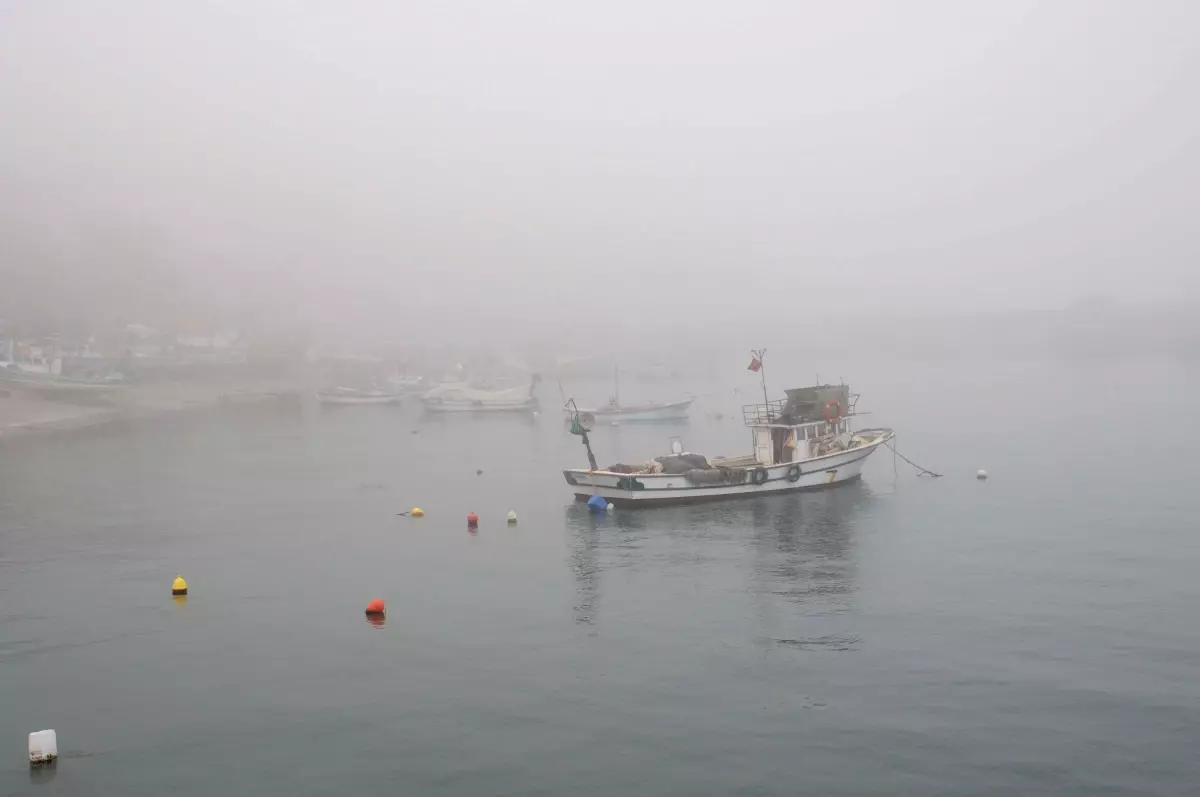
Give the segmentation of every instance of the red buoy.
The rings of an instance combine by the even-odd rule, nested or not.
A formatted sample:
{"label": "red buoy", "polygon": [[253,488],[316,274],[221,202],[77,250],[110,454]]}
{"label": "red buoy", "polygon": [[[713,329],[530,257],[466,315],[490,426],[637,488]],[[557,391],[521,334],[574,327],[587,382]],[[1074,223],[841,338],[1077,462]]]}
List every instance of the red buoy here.
{"label": "red buoy", "polygon": [[377,598],[371,600],[366,607],[366,615],[385,615],[385,605],[382,599]]}
{"label": "red buoy", "polygon": [[472,512],[467,515],[467,523],[469,527],[474,527],[478,525],[479,518],[476,513]]}

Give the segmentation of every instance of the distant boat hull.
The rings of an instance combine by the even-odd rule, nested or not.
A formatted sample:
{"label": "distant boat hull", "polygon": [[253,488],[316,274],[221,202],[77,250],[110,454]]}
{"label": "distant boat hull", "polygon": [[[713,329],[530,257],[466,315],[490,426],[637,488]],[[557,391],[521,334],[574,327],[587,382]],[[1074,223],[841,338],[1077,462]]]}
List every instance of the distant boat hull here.
{"label": "distant boat hull", "polygon": [[[589,413],[595,417],[598,422],[649,422],[687,419],[688,411],[695,399],[688,399],[679,402],[623,407],[608,406],[594,409],[579,409],[580,414]],[[572,417],[576,410],[571,407],[564,407],[564,412]]]}
{"label": "distant boat hull", "polygon": [[534,399],[508,402],[502,401],[473,400],[463,399],[448,399],[424,397],[421,401],[426,411],[434,413],[512,413],[531,412],[538,409],[538,402]]}
{"label": "distant boat hull", "polygon": [[403,399],[402,395],[385,393],[377,394],[365,393],[361,394],[320,392],[315,395],[319,403],[323,405],[340,406],[363,405],[399,405]]}
{"label": "distant boat hull", "polygon": [[422,403],[426,411],[433,413],[529,413],[539,409],[539,404],[532,391],[540,379],[535,375],[529,389],[515,388],[496,390],[475,388],[466,383],[448,383],[440,385],[421,397]]}
{"label": "distant boat hull", "polygon": [[409,395],[414,395],[422,392],[426,389],[424,380],[418,377],[393,377],[386,380],[387,386],[395,392],[400,394]]}

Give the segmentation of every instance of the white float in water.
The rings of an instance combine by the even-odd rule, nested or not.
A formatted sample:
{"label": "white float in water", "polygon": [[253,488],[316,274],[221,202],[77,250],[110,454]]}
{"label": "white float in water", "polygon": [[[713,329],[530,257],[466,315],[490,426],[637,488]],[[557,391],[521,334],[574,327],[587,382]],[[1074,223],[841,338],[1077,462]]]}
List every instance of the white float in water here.
{"label": "white float in water", "polygon": [[607,511],[611,511],[615,508],[613,503],[608,503],[606,509]]}
{"label": "white float in water", "polygon": [[507,517],[507,524],[517,524],[517,515],[515,510],[510,510]]}
{"label": "white float in water", "polygon": [[976,478],[979,480],[987,480],[989,474],[985,470],[981,469],[976,472]]}
{"label": "white float in water", "polygon": [[56,731],[52,729],[46,729],[29,734],[29,761],[31,766],[41,766],[53,763],[58,758]]}

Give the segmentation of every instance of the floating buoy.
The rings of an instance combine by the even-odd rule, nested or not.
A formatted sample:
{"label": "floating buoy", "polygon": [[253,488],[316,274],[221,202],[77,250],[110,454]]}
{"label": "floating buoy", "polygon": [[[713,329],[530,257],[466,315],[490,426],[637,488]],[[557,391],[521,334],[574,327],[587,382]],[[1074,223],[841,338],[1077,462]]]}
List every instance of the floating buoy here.
{"label": "floating buoy", "polygon": [[185,579],[181,576],[177,576],[172,585],[172,596],[186,596],[188,593],[188,587]]}
{"label": "floating buoy", "polygon": [[595,513],[601,513],[606,511],[608,507],[608,503],[602,496],[595,495],[588,499],[587,504],[589,510]]}
{"label": "floating buoy", "polygon": [[515,510],[510,510],[507,516],[507,520],[508,524],[512,525],[517,523],[517,515]]}
{"label": "floating buoy", "polygon": [[614,510],[615,506],[615,505],[611,502],[607,504],[606,511],[610,511]]}
{"label": "floating buoy", "polygon": [[381,616],[385,614],[385,602],[381,599],[377,598],[371,600],[367,605],[365,611],[366,615],[371,616]]}
{"label": "floating buoy", "polygon": [[468,527],[477,527],[479,519],[476,513],[472,512],[467,515],[467,523]]}
{"label": "floating buoy", "polygon": [[38,767],[53,764],[58,757],[56,731],[51,729],[34,732],[29,734],[29,762],[31,767]]}
{"label": "floating buoy", "polygon": [[424,510],[418,507],[414,507],[410,512],[410,515],[415,518],[419,518],[424,516],[425,514]]}
{"label": "floating buoy", "polygon": [[988,474],[985,470],[981,469],[977,471],[976,476],[977,480],[983,481],[988,479]]}

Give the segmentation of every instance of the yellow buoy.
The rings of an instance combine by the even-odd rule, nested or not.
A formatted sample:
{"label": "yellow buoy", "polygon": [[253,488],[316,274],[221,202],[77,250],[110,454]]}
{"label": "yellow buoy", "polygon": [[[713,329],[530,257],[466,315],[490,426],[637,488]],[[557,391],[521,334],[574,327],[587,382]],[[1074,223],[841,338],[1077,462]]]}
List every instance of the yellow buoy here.
{"label": "yellow buoy", "polygon": [[425,514],[424,510],[418,507],[414,507],[409,514],[413,517],[423,517]]}
{"label": "yellow buoy", "polygon": [[177,576],[172,585],[172,596],[188,595],[188,588],[185,579],[181,576]]}

